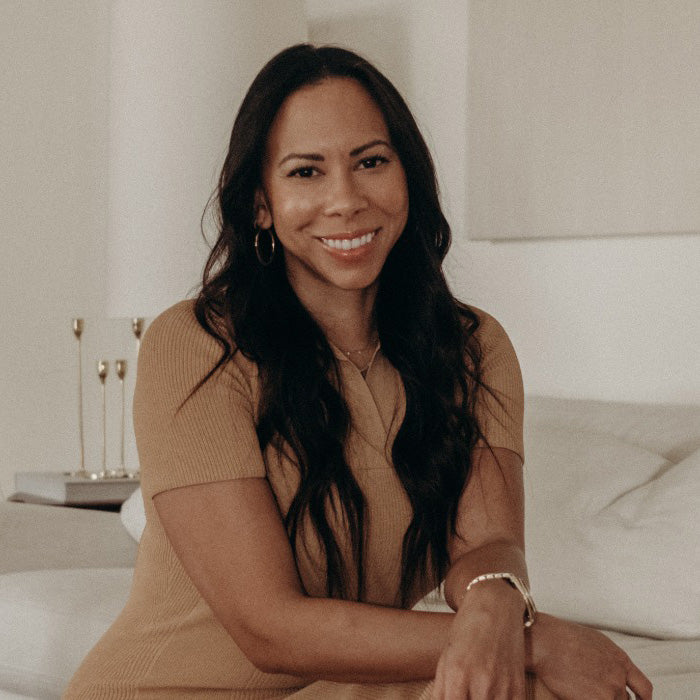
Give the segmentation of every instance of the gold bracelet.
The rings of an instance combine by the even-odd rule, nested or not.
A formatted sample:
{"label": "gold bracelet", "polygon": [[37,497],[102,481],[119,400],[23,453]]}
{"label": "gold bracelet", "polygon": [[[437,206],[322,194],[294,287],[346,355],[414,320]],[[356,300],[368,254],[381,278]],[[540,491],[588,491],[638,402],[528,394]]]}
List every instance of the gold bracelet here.
{"label": "gold bracelet", "polygon": [[469,583],[466,588],[465,595],[476,584],[480,582],[497,579],[501,579],[505,581],[514,588],[522,595],[526,608],[523,615],[524,625],[527,628],[531,627],[535,621],[537,610],[533,599],[529,591],[523,581],[518,577],[513,574],[506,572],[501,572],[497,573],[489,573],[478,576]]}

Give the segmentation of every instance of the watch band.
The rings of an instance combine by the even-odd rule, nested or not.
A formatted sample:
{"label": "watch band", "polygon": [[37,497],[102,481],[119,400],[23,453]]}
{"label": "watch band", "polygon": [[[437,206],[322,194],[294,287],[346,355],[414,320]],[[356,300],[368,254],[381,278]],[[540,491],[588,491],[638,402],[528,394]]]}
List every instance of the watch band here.
{"label": "watch band", "polygon": [[535,621],[537,610],[533,599],[525,583],[516,575],[506,572],[484,574],[476,577],[468,584],[464,595],[477,583],[484,581],[499,579],[504,580],[519,592],[523,598],[526,608],[523,615],[524,627],[530,628]]}

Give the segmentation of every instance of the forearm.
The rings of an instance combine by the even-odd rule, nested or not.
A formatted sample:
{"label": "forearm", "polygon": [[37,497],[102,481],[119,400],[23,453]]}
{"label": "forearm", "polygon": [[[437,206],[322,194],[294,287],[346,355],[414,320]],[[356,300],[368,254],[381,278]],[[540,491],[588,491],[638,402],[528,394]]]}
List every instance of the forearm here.
{"label": "forearm", "polygon": [[523,549],[514,542],[505,540],[490,542],[463,554],[453,563],[445,579],[444,592],[446,601],[453,610],[457,610],[465,594],[467,585],[476,577],[486,573],[505,572],[514,574],[527,584],[527,569]]}
{"label": "forearm", "polygon": [[[285,624],[275,624],[281,617],[273,616],[263,628],[269,631],[260,647],[264,654],[260,664],[265,670],[327,680],[365,682],[396,682],[433,678],[455,617],[449,614],[417,612],[338,600],[301,597],[284,606]],[[445,582],[446,599],[453,609],[457,609],[469,582],[478,575],[499,571],[507,571],[527,581],[527,573],[522,549],[511,542],[495,541],[461,555],[451,567]],[[518,593],[504,584],[497,581],[469,592],[475,606],[520,606],[523,600]]]}
{"label": "forearm", "polygon": [[420,612],[331,599],[301,597],[285,604],[285,624],[271,624],[266,628],[270,631],[261,642],[258,657],[254,661],[262,670],[342,682],[398,682],[433,678],[454,615],[448,614]]}

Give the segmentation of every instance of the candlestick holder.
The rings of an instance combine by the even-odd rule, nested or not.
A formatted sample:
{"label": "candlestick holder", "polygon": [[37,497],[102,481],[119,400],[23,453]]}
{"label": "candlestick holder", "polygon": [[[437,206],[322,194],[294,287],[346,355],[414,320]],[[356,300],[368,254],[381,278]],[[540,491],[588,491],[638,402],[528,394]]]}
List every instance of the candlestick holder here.
{"label": "candlestick holder", "polygon": [[109,362],[103,359],[98,361],[97,366],[97,372],[101,383],[102,405],[102,470],[93,478],[111,478],[115,476],[115,471],[107,469],[107,417],[106,394],[106,380],[109,370]]}
{"label": "candlestick holder", "polygon": [[137,356],[140,351],[141,339],[144,327],[144,318],[134,317],[132,320],[132,331],[136,339],[137,343]]}
{"label": "candlestick holder", "polygon": [[124,359],[118,359],[115,364],[116,374],[118,378],[120,385],[121,413],[120,428],[120,465],[115,474],[118,477],[127,477],[127,471],[125,465],[125,388],[124,381],[127,370],[127,361]]}
{"label": "candlestick holder", "polygon": [[77,341],[77,367],[78,389],[78,416],[79,438],[80,468],[67,474],[83,478],[88,478],[92,475],[85,470],[85,445],[84,422],[83,390],[82,371],[82,336],[84,329],[84,319],[80,318],[72,318],[72,327],[73,333]]}

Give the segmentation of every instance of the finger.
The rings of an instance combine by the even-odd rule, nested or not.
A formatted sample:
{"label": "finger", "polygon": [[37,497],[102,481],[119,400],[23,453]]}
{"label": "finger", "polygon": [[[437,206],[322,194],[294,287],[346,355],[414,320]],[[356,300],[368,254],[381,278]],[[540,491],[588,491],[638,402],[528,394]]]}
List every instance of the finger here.
{"label": "finger", "polygon": [[627,675],[627,686],[634,692],[636,700],[651,700],[653,689],[652,683],[640,669],[630,662],[630,664]]}
{"label": "finger", "polygon": [[[495,700],[526,700],[527,696],[527,683],[524,672],[522,675],[517,675],[507,678],[502,675],[498,678],[493,680],[486,690],[486,692],[483,697],[488,698],[492,698]],[[477,697],[482,697],[482,695],[474,696]]]}
{"label": "finger", "polygon": [[454,696],[449,694],[445,697],[456,700],[500,700],[527,700],[525,678],[523,673],[522,683],[519,678],[511,678],[510,680],[503,678],[492,679],[484,678],[478,679],[470,678],[468,685],[463,688],[459,688]]}
{"label": "finger", "polygon": [[434,680],[433,687],[431,695],[431,700],[442,700],[444,697],[444,683],[443,676],[439,665]]}
{"label": "finger", "polygon": [[467,697],[465,678],[451,670],[438,670],[435,679],[432,697],[436,700],[465,700]]}
{"label": "finger", "polygon": [[508,700],[527,700],[528,694],[528,681],[524,672],[522,675],[515,678],[512,686],[507,696]]}

